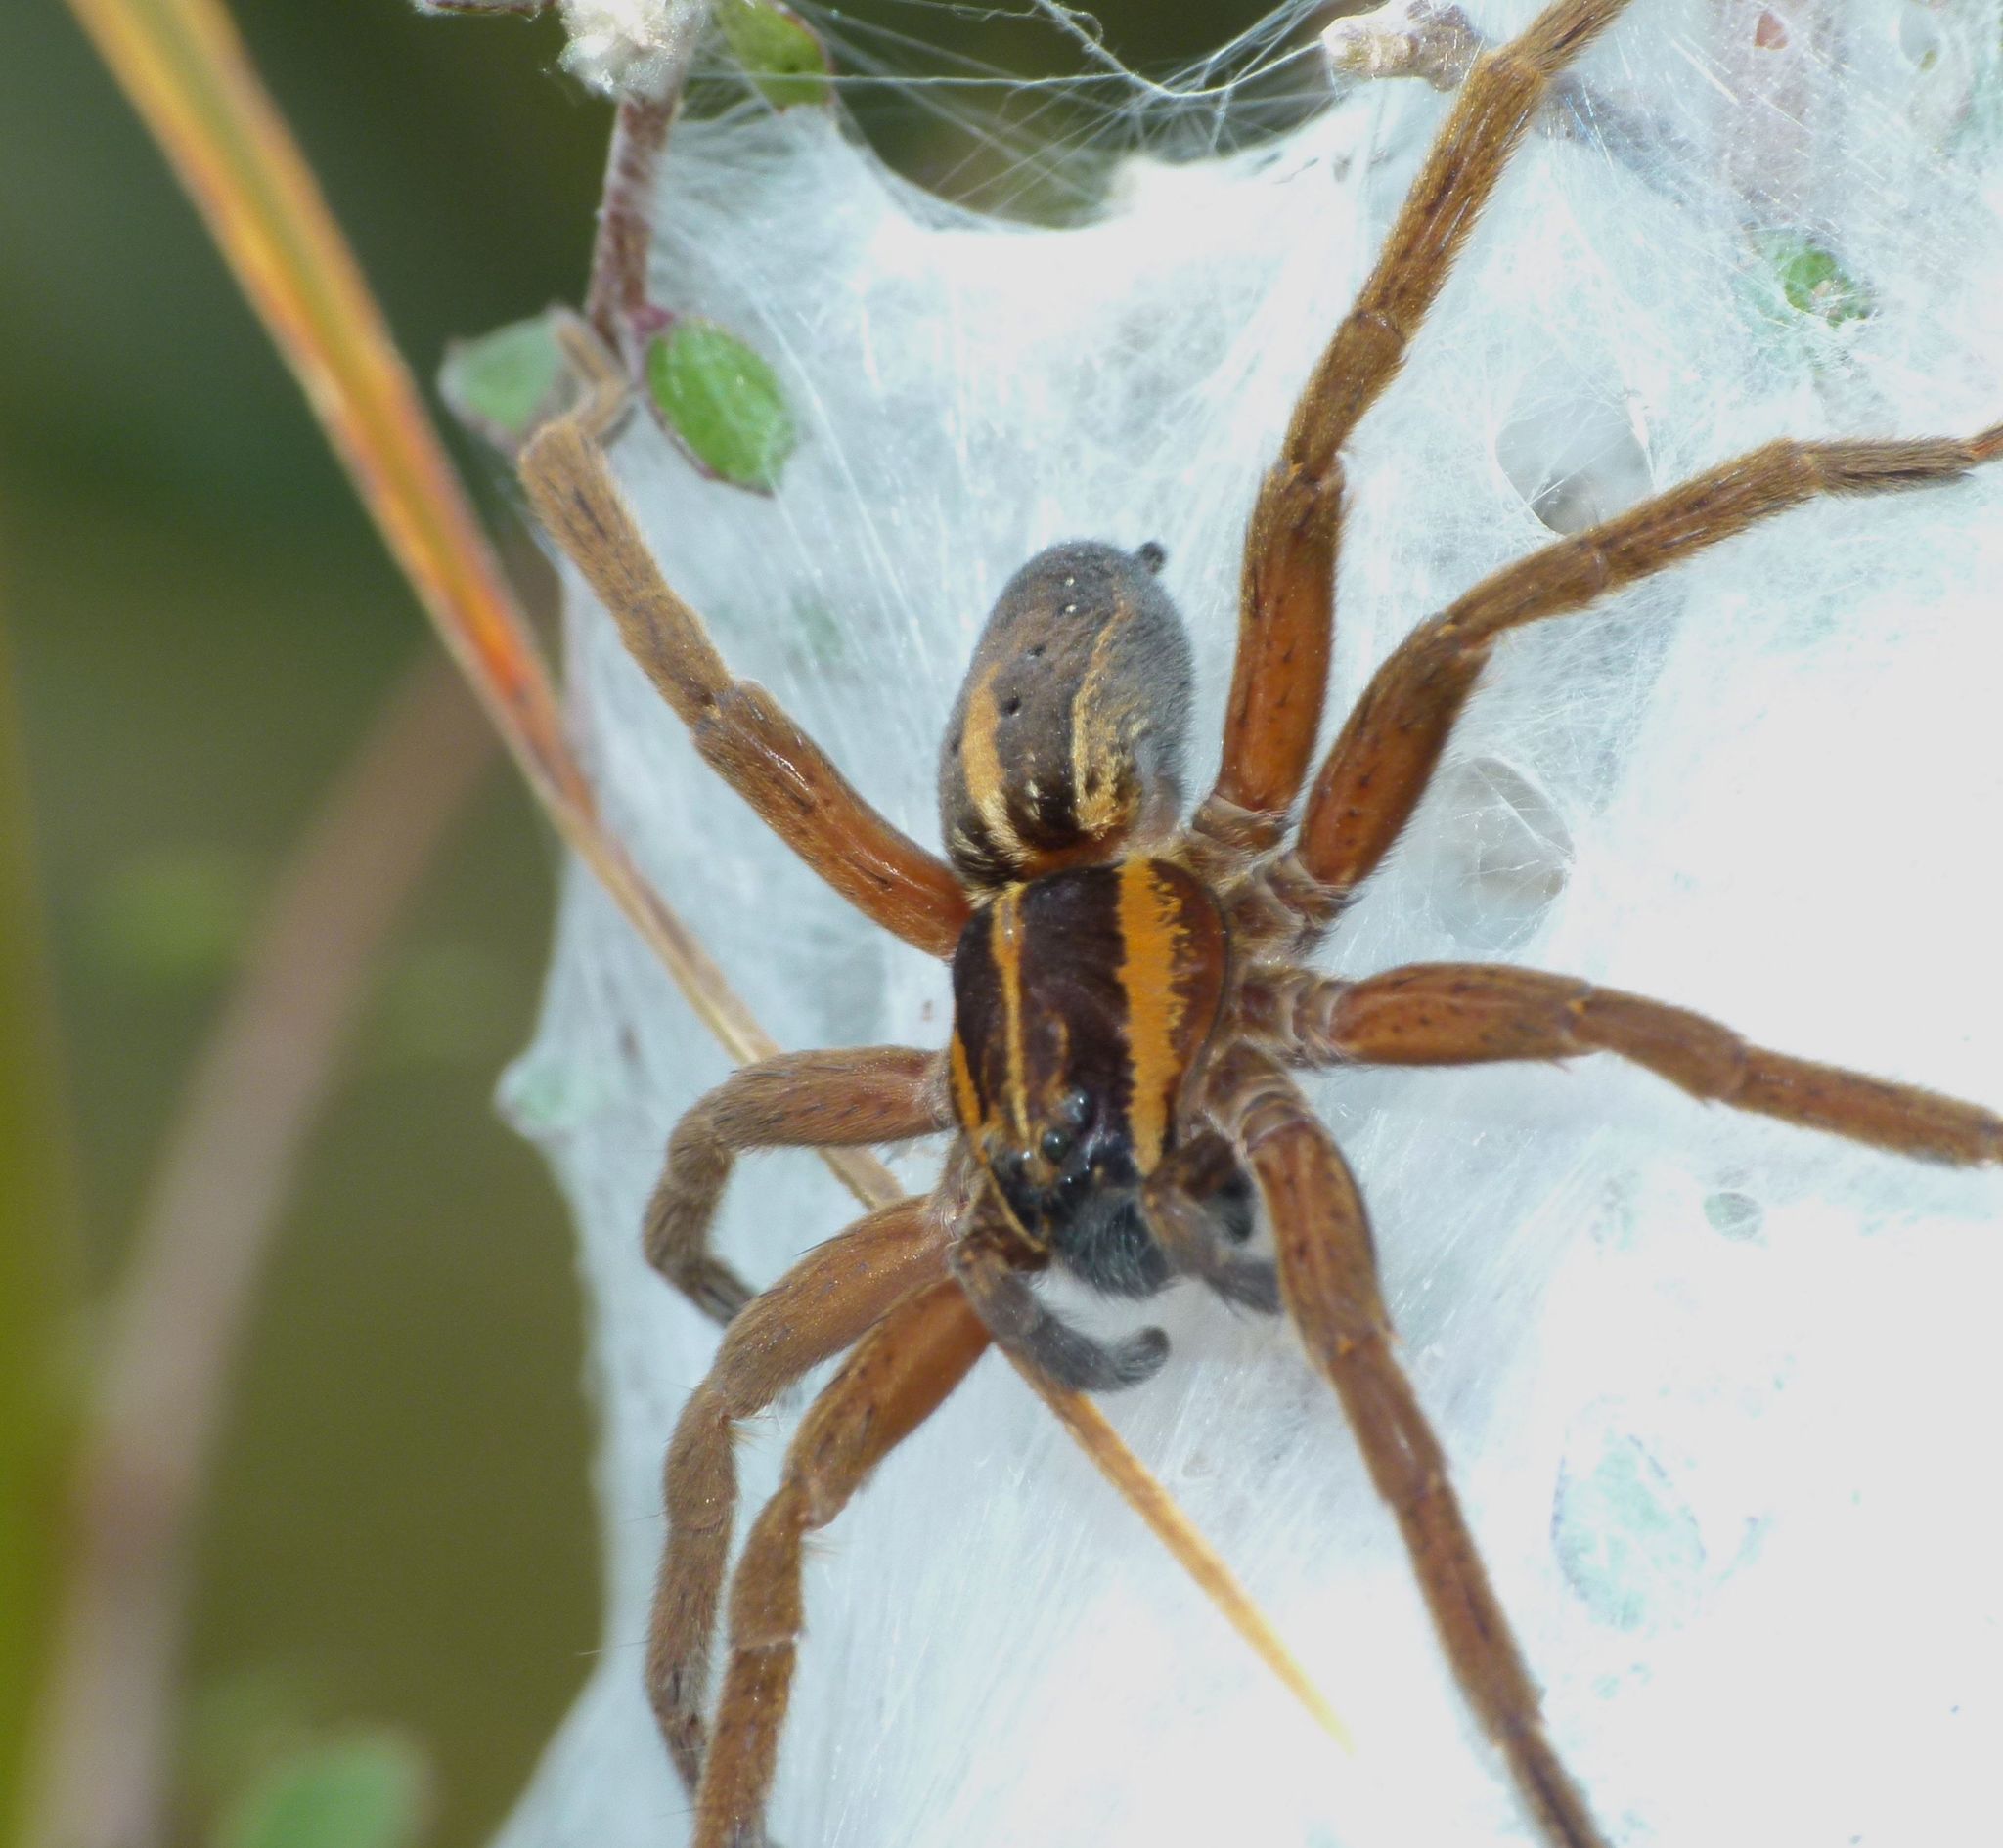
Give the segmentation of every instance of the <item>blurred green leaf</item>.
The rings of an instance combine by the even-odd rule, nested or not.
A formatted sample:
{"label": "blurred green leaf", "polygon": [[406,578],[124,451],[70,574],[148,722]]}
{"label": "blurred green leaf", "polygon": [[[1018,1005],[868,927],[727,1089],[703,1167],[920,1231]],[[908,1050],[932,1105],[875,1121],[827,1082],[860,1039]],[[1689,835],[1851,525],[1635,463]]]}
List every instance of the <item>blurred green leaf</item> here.
{"label": "blurred green leaf", "polygon": [[189,1694],[181,1728],[181,1766],[193,1800],[206,1813],[220,1808],[233,1794],[250,1785],[266,1768],[327,1737],[335,1706],[326,1688],[296,1663],[266,1660],[200,1680]]}
{"label": "blurred green leaf", "polygon": [[1763,255],[1774,272],[1787,304],[1801,314],[1815,316],[1833,327],[1867,318],[1875,311],[1866,290],[1841,267],[1832,253],[1802,234],[1767,235],[1761,242]]}
{"label": "blurred green leaf", "polygon": [[10,664],[0,645],[0,1834],[21,1815],[30,1721],[61,1583],[66,1444],[71,1435],[74,1405],[65,1351],[67,1315],[78,1299],[75,1206],[65,1100],[66,1086],[44,961],[17,739]]}
{"label": "blurred green leaf", "polygon": [[254,872],[242,855],[206,846],[172,845],[136,855],[119,863],[102,880],[90,898],[86,940],[93,959],[106,971],[152,987],[174,988],[210,980],[232,967],[254,920],[257,893]]}
{"label": "blurred green leaf", "polygon": [[699,463],[717,477],[739,486],[770,492],[796,443],[796,430],[776,373],[762,357],[723,327],[700,319],[678,320],[646,348],[646,387],[667,425]]}
{"label": "blurred green leaf", "polygon": [[761,94],[778,110],[798,105],[823,105],[831,100],[830,63],[819,36],[788,7],[776,0],[719,0],[714,17],[730,49]]}
{"label": "blurred green leaf", "polygon": [[564,363],[548,315],[510,325],[479,337],[449,343],[439,376],[440,395],[463,424],[510,458],[554,410]]}
{"label": "blurred green leaf", "polygon": [[216,1848],[406,1848],[418,1838],[425,1805],[427,1776],[423,1757],[405,1737],[385,1730],[304,1748],[279,1760],[257,1779],[230,1808],[215,1838]]}

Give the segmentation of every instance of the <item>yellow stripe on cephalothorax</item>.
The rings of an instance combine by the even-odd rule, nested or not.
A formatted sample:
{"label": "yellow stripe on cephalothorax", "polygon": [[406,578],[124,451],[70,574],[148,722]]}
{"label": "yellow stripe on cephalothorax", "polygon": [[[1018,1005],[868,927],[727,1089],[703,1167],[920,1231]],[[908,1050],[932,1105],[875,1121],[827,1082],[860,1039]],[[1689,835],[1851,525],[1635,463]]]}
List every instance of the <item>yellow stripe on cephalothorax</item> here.
{"label": "yellow stripe on cephalothorax", "polygon": [[1000,713],[993,685],[999,667],[991,668],[969,694],[961,734],[960,759],[969,800],[988,833],[993,850],[1010,863],[1021,863],[1023,846],[1009,817],[1007,790],[998,743]]}
{"label": "yellow stripe on cephalothorax", "polygon": [[957,1028],[950,1042],[951,1082],[960,1122],[968,1133],[973,1133],[982,1122],[979,1092],[971,1070],[963,1037]]}
{"label": "yellow stripe on cephalothorax", "polygon": [[1119,906],[1124,958],[1119,976],[1129,1010],[1129,1054],[1133,1078],[1130,1123],[1136,1165],[1143,1175],[1157,1166],[1168,1138],[1170,1110],[1182,1073],[1177,1045],[1184,1005],[1174,982],[1180,918],[1176,895],[1146,859],[1130,859],[1122,864]]}
{"label": "yellow stripe on cephalothorax", "polygon": [[1007,1070],[1005,1107],[1012,1131],[1019,1141],[1028,1141],[1026,1059],[1022,987],[1023,934],[1021,915],[1022,886],[1013,886],[1004,891],[994,905],[990,939],[998,981],[1002,987],[1004,1011]]}

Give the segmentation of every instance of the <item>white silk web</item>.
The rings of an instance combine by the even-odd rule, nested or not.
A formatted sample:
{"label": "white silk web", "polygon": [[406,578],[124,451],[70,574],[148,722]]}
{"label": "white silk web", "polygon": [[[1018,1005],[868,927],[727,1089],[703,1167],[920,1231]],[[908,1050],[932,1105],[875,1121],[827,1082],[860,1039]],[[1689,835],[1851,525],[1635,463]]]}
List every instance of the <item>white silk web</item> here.
{"label": "white silk web", "polygon": [[[1820,1844],[1965,1841],[1993,1821],[2003,1704],[1993,1413],[2003,1397],[2003,1188],[1694,1103],[1600,1059],[1580,1067],[1331,1077],[1317,1094],[1371,1201],[1393,1314],[1563,1750],[1617,1843]],[[889,816],[930,841],[936,740],[984,610],[1014,566],[1058,538],[1159,539],[1199,658],[1198,777],[1213,769],[1246,509],[1304,374],[1359,281],[1447,100],[1421,83],[1352,86],[1279,137],[1205,161],[1125,160],[1094,222],[1056,232],[968,217],[895,181],[824,111],[746,109],[679,129],[665,167],[654,285],[665,305],[725,322],[778,367],[803,438],[771,499],[702,480],[658,435],[635,427],[616,460],[660,556],[739,671],[770,685]],[[1773,435],[1969,433],[2003,417],[2003,24],[1996,0],[1929,7],[1906,0],[1637,0],[1527,143],[1399,378],[1352,445],[1333,699],[1340,707],[1411,624],[1500,561]],[[1662,995],[1779,1046],[2003,1104],[2003,987],[1995,965],[2003,466],[1960,486],[1795,512],[1613,602],[1507,642],[1405,841],[1325,955],[1344,972],[1431,957],[1515,959]],[[1357,1736],[1347,1758],[1315,1733],[992,1356],[819,1540],[771,1826],[786,1848],[1066,1848],[1524,1841],[1527,1826],[1443,1667],[1397,1537],[1295,1339],[1185,1288],[1115,1320],[1169,1328],[1169,1367],[1106,1409],[1273,1615]],[[689,1825],[640,1690],[663,1447],[716,1333],[644,1267],[636,1231],[670,1123],[727,1063],[601,892],[571,875],[542,1030],[506,1090],[575,1202],[591,1297],[608,1593],[604,1655],[508,1830],[504,1848],[671,1848]],[[846,909],[718,785],[573,581],[569,626],[572,707],[613,822],[784,1045],[944,1041],[945,973]],[[857,1211],[810,1156],[746,1160],[718,1227],[721,1249],[763,1282]],[[747,1507],[770,1491],[798,1402],[742,1446]],[[1169,88],[1132,84],[1115,116],[1137,147],[1158,106],[1191,121]],[[1492,39],[1531,15],[1501,0],[1473,12]],[[936,1146],[899,1164],[922,1188]]]}

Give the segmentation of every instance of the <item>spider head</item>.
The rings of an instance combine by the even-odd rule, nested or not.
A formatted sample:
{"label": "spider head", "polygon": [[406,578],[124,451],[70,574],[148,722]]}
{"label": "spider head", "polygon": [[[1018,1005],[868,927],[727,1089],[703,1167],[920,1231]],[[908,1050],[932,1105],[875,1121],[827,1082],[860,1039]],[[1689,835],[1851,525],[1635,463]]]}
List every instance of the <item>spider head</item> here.
{"label": "spider head", "polygon": [[1191,651],[1180,616],[1156,579],[1164,553],[1152,543],[1132,553],[1096,543],[1067,543],[1043,551],[1010,580],[987,620],[948,728],[939,770],[942,823],[949,856],[960,876],[976,887],[996,887],[1072,865],[1105,861],[1173,825],[1180,810],[1181,766],[1192,681]]}
{"label": "spider head", "polygon": [[1109,1099],[1077,1086],[1040,1100],[1024,1113],[1019,1138],[1012,1122],[986,1122],[976,1140],[976,1154],[994,1177],[1005,1204],[1020,1226],[1043,1244],[1050,1228],[1069,1218],[1089,1193],[1133,1188],[1139,1178],[1131,1136]]}
{"label": "spider head", "polygon": [[1120,1297],[1149,1297],[1169,1280],[1169,1267],[1139,1210],[1140,1171],[1132,1136],[1113,1101],[1075,1089],[1037,1117],[1029,1143],[1019,1146],[998,1138],[979,1151],[1012,1221],[1032,1249],[1051,1255],[1092,1288]]}

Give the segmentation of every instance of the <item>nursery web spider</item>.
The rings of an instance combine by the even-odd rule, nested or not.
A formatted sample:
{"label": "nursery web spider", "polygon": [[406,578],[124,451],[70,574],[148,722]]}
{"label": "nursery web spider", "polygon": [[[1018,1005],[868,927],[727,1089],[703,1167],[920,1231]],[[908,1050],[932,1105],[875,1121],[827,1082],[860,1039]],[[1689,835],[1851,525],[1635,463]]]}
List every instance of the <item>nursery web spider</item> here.
{"label": "nursery web spider", "polygon": [[[646,1681],[670,1754],[696,1800],[696,1848],[758,1842],[802,1626],[802,1541],[834,1518],[875,1466],[954,1390],[991,1342],[1063,1387],[1106,1391],[1146,1380],[1167,1352],[1159,1330],[1102,1344],[1056,1316],[1030,1282],[1054,1263],[1106,1294],[1143,1298],[1180,1275],[1262,1312],[1286,1313],[1346,1410],[1376,1486],[1398,1519],[1451,1670],[1545,1838],[1566,1848],[1602,1848],[1607,1838],[1544,1733],[1538,1694],[1463,1518],[1438,1443],[1400,1362],[1358,1185],[1290,1073],[1337,1064],[1455,1065],[1614,1053],[1703,1098],[1946,1164],[2003,1161],[2003,1119],[1962,1101],[1770,1052],[1685,1009],[1516,966],[1428,963],[1357,978],[1318,974],[1307,961],[1405,826],[1496,641],[1520,626],[1572,612],[1815,496],[1878,494],[1951,479],[2003,453],[2003,424],[1969,440],[1772,442],[1497,571],[1411,632],[1376,673],[1311,779],[1328,669],[1346,440],[1392,377],[1548,86],[1625,0],[1556,0],[1524,34],[1474,65],[1359,294],[1312,374],[1251,515],[1244,550],[1239,636],[1217,783],[1184,823],[1180,781],[1192,665],[1180,620],[1156,579],[1162,552],[1074,542],[1040,553],[1007,585],[987,622],[946,734],[939,778],[944,860],[874,814],[762,688],[734,679],[697,617],[664,582],[619,495],[601,448],[619,389],[544,429],[522,459],[523,481],[544,523],[590,582],[703,756],[825,880],[881,926],[953,965],[955,1023],[946,1052],[881,1047],[787,1054],[739,1071],[682,1118],[645,1220],[645,1254],[666,1278],[728,1328],[715,1364],[683,1411],[664,1471],[668,1535],[651,1623]],[[890,1143],[942,1130],[957,1132],[934,1191],[873,1211],[757,1296],[709,1250],[709,1226],[737,1153],[754,1147]],[[730,1595],[727,1671],[713,1722],[703,1709],[736,1501],[733,1431],[817,1364],[854,1350],[801,1422],[778,1491],[753,1523]],[[1273,1262],[1246,1249],[1261,1210],[1272,1232]]]}

